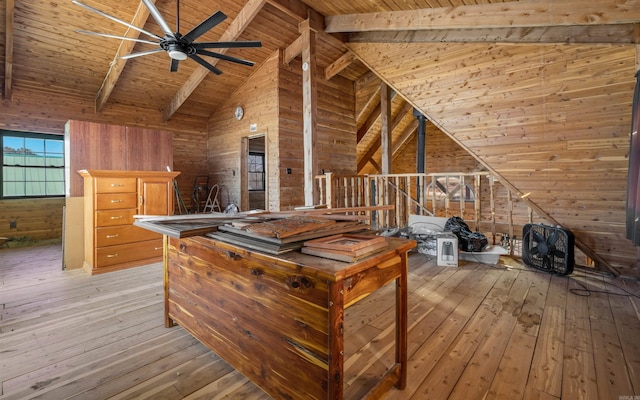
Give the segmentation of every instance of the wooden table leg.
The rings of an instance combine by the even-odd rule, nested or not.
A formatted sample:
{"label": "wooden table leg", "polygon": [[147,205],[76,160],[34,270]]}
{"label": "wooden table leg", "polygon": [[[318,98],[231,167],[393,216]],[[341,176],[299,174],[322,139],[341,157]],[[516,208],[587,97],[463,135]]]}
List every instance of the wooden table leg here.
{"label": "wooden table leg", "polygon": [[408,313],[408,277],[407,254],[401,255],[402,261],[402,268],[400,276],[396,280],[396,361],[400,366],[400,373],[398,381],[396,385],[398,389],[402,390],[406,387],[407,379],[407,345]]}
{"label": "wooden table leg", "polygon": [[328,384],[328,399],[342,400],[344,396],[344,316],[344,286],[343,281],[330,283],[328,297],[328,321],[329,325],[328,346],[329,357]]}

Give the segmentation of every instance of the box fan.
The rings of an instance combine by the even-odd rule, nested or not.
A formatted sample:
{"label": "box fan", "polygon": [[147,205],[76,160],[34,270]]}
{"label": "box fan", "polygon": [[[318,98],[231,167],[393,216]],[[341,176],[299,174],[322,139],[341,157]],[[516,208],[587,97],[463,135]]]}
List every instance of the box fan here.
{"label": "box fan", "polygon": [[539,224],[527,224],[523,226],[522,247],[522,260],[527,266],[548,272],[564,275],[568,275],[573,272],[574,262],[574,237],[571,231],[558,227]]}

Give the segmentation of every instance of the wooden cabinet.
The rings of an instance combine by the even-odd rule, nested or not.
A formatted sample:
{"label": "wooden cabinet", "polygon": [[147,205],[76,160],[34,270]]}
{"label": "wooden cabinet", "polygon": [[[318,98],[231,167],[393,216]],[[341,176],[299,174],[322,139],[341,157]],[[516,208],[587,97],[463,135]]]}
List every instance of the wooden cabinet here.
{"label": "wooden cabinet", "polygon": [[92,274],[101,273],[161,261],[163,253],[162,235],[133,225],[135,214],[156,215],[171,215],[173,211],[173,179],[180,173],[174,172],[95,170],[83,170],[78,173],[84,178],[84,206],[85,210],[84,221],[84,259],[83,268]]}

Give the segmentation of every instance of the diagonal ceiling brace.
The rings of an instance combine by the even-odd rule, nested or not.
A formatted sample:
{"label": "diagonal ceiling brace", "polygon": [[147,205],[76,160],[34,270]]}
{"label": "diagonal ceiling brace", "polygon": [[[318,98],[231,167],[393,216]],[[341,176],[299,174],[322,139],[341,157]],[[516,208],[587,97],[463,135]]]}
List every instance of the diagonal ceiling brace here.
{"label": "diagonal ceiling brace", "polygon": [[[102,84],[95,97],[95,112],[98,113],[102,111],[118,81],[121,74],[128,60],[120,57],[131,53],[136,43],[133,41],[122,40]],[[137,26],[143,26],[149,15],[149,11],[141,1],[137,9],[131,24]],[[136,39],[140,36],[141,32],[129,28],[123,36]],[[150,0],[155,3],[156,0]]]}

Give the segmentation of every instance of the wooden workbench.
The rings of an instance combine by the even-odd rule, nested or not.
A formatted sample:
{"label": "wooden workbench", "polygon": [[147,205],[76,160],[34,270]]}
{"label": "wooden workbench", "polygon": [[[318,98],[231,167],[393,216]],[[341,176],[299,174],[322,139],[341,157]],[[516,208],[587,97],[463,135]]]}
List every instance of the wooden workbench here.
{"label": "wooden workbench", "polygon": [[394,279],[396,286],[396,325],[395,363],[365,397],[376,398],[393,386],[403,389],[406,383],[407,341],[407,252],[416,245],[414,241],[387,238],[387,247],[378,253],[354,263],[346,263],[303,254],[296,251],[275,256],[247,249],[203,236],[196,236],[180,239],[165,237],[165,309],[167,326],[180,325],[275,399],[343,399],[344,369],[344,310]]}

